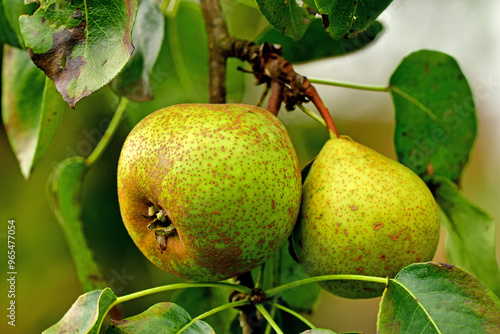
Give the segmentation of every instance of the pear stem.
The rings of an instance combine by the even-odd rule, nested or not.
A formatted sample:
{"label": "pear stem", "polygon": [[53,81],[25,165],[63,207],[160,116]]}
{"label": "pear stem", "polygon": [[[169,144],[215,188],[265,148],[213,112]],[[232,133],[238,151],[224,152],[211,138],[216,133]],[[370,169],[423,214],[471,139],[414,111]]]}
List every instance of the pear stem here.
{"label": "pear stem", "polygon": [[339,136],[336,126],[330,114],[328,109],[325,105],[313,85],[311,85],[309,80],[305,77],[304,88],[304,93],[309,97],[311,101],[316,107],[320,113],[325,122],[331,138],[338,138]]}
{"label": "pear stem", "polygon": [[249,288],[241,285],[232,284],[228,283],[200,283],[194,282],[192,283],[177,283],[156,287],[140,291],[119,297],[118,297],[116,301],[111,304],[109,308],[121,303],[156,293],[164,292],[173,290],[189,288],[211,287],[220,288],[226,288],[230,289],[235,290],[244,294],[250,295],[253,290]]}
{"label": "pear stem", "polygon": [[247,299],[229,303],[219,306],[204,313],[194,318],[190,321],[177,332],[177,334],[181,334],[182,333],[189,327],[197,321],[201,320],[209,316],[229,308],[234,308],[242,306],[249,305],[251,302]]}
{"label": "pear stem", "polygon": [[86,158],[85,163],[90,167],[102,154],[105,150],[112,138],[117,129],[119,124],[123,117],[127,105],[129,100],[123,96],[119,103],[111,121],[104,134],[95,148],[91,154]]}
{"label": "pear stem", "polygon": [[273,318],[265,308],[264,305],[260,304],[257,304],[255,305],[257,309],[268,322],[270,324],[277,334],[284,334],[280,327],[277,324],[274,320]]}
{"label": "pear stem", "polygon": [[308,80],[312,83],[327,85],[346,88],[362,90],[370,91],[383,92],[388,92],[390,91],[390,87],[386,86],[378,86],[364,85],[353,83],[340,82],[317,78],[312,78],[308,77]]}
{"label": "pear stem", "polygon": [[310,321],[300,314],[295,311],[280,304],[276,302],[276,303],[271,304],[275,307],[290,314],[294,316],[298,319],[300,320],[312,329],[317,328]]}
{"label": "pear stem", "polygon": [[321,124],[326,127],[326,124],[323,118],[322,118],[316,114],[311,110],[306,107],[302,104],[299,104],[298,107],[306,114]]}
{"label": "pear stem", "polygon": [[354,280],[379,283],[388,285],[388,278],[359,275],[323,275],[319,276],[311,277],[286,284],[282,285],[278,287],[272,288],[264,292],[266,298],[279,294],[285,291],[302,285],[324,281],[333,280]]}

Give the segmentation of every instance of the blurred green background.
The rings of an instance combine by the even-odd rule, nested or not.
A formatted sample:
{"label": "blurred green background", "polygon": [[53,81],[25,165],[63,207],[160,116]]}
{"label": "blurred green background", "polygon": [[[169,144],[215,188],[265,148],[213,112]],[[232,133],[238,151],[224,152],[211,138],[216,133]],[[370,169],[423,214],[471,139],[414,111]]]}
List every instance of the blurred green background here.
{"label": "blurred green background", "polygon": [[[418,2],[395,1],[380,18],[386,29],[377,42],[364,50],[346,57],[324,60],[296,66],[296,71],[307,76],[378,85],[386,85],[392,72],[404,56],[419,49],[432,49],[448,53],[457,59],[468,79],[475,96],[479,122],[478,137],[462,182],[462,188],[467,197],[490,213],[498,224],[500,220],[500,179],[497,174],[500,169],[500,112],[500,24],[494,14],[500,12],[500,3],[490,0],[472,2],[465,0],[447,1],[423,0]],[[0,133],[0,243],[4,253],[8,219],[16,219],[17,313],[15,330],[6,324],[7,298],[0,298],[1,320],[0,333],[38,333],[57,322],[81,293],[74,266],[65,241],[57,222],[50,210],[47,198],[46,181],[53,167],[66,157],[77,154],[88,156],[112,116],[117,99],[107,87],[78,103],[76,110],[66,109],[55,143],[27,182],[23,179],[2,127]],[[113,290],[120,295],[179,280],[151,265],[136,249],[122,225],[116,196],[116,167],[121,145],[132,126],[124,121],[104,155],[87,174],[82,192],[83,218],[89,242]],[[394,127],[392,103],[388,94],[316,86],[332,113],[340,132],[395,159],[392,137]],[[327,327],[339,332],[351,330],[374,334],[379,300],[347,300],[325,293],[317,310],[310,318],[319,327]],[[280,117],[289,131],[303,165],[317,154],[327,139],[327,133],[321,126],[297,110],[291,113],[281,110]],[[165,293],[132,301],[123,305],[125,314],[129,315],[140,312],[156,302],[169,299],[169,294]],[[258,24],[261,20],[238,16],[238,7],[225,2],[226,14],[232,15],[232,30],[241,29],[242,38],[251,24]],[[247,92],[242,101],[254,105],[263,89],[253,86],[254,80],[248,76]],[[200,92],[195,92],[189,99],[182,96],[160,97],[146,108],[152,109],[162,105],[163,101],[194,102]],[[435,260],[446,262],[442,243]],[[0,283],[0,294],[7,294],[7,282],[3,278]],[[6,255],[0,263],[1,272],[6,273]],[[175,86],[176,82],[160,82],[162,88]],[[139,113],[143,107],[133,108],[129,112]],[[497,228],[497,241],[500,236]]]}

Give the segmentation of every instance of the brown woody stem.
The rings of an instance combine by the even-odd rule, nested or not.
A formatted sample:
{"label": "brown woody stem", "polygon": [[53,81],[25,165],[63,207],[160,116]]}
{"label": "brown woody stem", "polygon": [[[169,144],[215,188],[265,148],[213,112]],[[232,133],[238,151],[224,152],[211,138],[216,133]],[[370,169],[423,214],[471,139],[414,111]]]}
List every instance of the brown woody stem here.
{"label": "brown woody stem", "polygon": [[219,0],[201,0],[201,7],[204,18],[206,28],[208,37],[209,51],[209,99],[210,103],[225,103],[226,88],[225,84],[226,76],[226,64],[227,56],[224,49],[221,45],[229,38],[229,34],[227,26],[223,16],[221,6]]}
{"label": "brown woody stem", "polygon": [[316,107],[325,121],[328,130],[337,138],[340,136],[334,122],[327,108],[320,97],[315,88],[311,85],[309,81],[305,77],[304,87],[303,85],[304,92],[310,99]]}
{"label": "brown woody stem", "polygon": [[271,95],[268,103],[267,110],[277,116],[283,100],[283,85],[279,82],[275,80],[271,80]]}

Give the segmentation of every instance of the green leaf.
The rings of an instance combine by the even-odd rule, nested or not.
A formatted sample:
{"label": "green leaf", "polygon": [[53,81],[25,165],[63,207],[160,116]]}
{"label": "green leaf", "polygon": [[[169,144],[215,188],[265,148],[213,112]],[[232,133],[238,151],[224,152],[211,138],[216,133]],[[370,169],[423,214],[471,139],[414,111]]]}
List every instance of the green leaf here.
{"label": "green leaf", "polygon": [[378,322],[378,332],[384,333],[500,333],[500,300],[479,280],[459,267],[434,263],[412,264],[402,270],[395,278],[390,280],[387,288],[382,298]]}
{"label": "green leaf", "polygon": [[[26,14],[30,15],[37,9],[38,5],[33,3],[31,4],[25,4],[25,0],[0,0],[0,12],[4,12],[5,20],[3,16],[0,16],[0,33],[3,30],[6,43],[16,47],[24,47],[24,41],[21,33],[19,21],[19,16]],[[2,36],[0,36],[0,41],[2,40]]]}
{"label": "green leaf", "polygon": [[158,6],[157,0],[143,0],[139,5],[132,35],[132,41],[135,49],[131,57],[123,69],[111,83],[111,87],[121,95],[138,102],[150,100],[153,98],[153,93],[150,80],[152,74],[152,70],[157,60],[161,47],[164,36],[164,17]]}
{"label": "green leaf", "polygon": [[92,252],[88,245],[83,228],[83,224],[81,220],[81,214],[80,193],[83,181],[88,168],[84,158],[79,156],[75,156],[62,161],[55,167],[49,179],[49,200],[53,210],[62,229],[74,260],[81,286],[83,291],[90,291],[99,288],[104,288],[106,284],[100,269],[94,260]]}
{"label": "green leaf", "polygon": [[[107,328],[106,333],[109,334],[148,333],[163,334],[175,334],[182,328],[192,320],[189,313],[179,306],[173,303],[163,302],[154,305],[142,313],[138,315],[117,321],[113,320],[111,325]],[[181,333],[186,334],[202,334],[215,333],[213,329],[206,323],[202,321],[196,321]]]}
{"label": "green leaf", "polygon": [[313,329],[307,330],[301,333],[302,334],[334,334],[336,333],[332,331],[327,329],[320,329],[317,328]]}
{"label": "green leaf", "polygon": [[392,0],[340,0],[315,0],[318,10],[322,17],[324,28],[332,38],[336,40],[344,38],[352,38],[361,32],[365,31],[388,6]]}
{"label": "green leaf", "polygon": [[476,134],[476,121],[474,101],[469,85],[456,60],[450,56],[436,51],[421,50],[406,57],[397,68],[390,79],[390,88],[395,108],[396,124],[394,140],[399,161],[410,168],[426,181],[433,175],[440,175],[457,182],[468,159]]}
{"label": "green leaf", "polygon": [[16,33],[9,23],[8,19],[7,19],[4,6],[3,1],[0,0],[0,44],[7,44],[16,47],[20,47],[21,45],[19,41],[18,37]]}
{"label": "green leaf", "polygon": [[72,107],[82,98],[91,94],[109,82],[122,68],[128,60],[134,49],[131,42],[131,34],[137,8],[137,0],[109,1],[85,0],[74,0],[67,3],[58,10],[54,10],[49,4],[43,2],[38,10],[31,16],[24,16],[20,18],[21,31],[34,63],[44,71],[47,76],[51,78],[67,103]]}
{"label": "green leaf", "polygon": [[26,51],[6,46],[4,56],[2,86],[2,117],[10,144],[18,160],[23,176],[28,179],[31,172],[47,151],[55,136],[60,122],[63,106],[62,101],[53,84],[31,61]]}
{"label": "green leaf", "polygon": [[308,11],[308,6],[301,6],[295,1],[269,0],[257,0],[258,7],[261,12],[275,29],[296,40],[300,40],[306,31],[309,25],[315,16]]}
{"label": "green leaf", "polygon": [[[182,306],[189,314],[194,315],[202,314],[221,305],[226,304],[229,300],[230,290],[225,289],[207,288],[193,288],[189,289],[180,290],[172,296],[172,300]],[[214,329],[216,333],[224,333],[230,324],[230,320],[234,318],[239,312],[234,309],[227,309],[210,316],[204,319]]]}
{"label": "green leaf", "polygon": [[281,45],[284,58],[293,63],[306,62],[328,57],[344,55],[361,49],[370,44],[383,29],[383,25],[376,21],[365,31],[352,39],[347,39],[333,40],[325,31],[321,20],[315,19],[309,26],[302,39],[298,42],[282,34],[277,30],[270,28],[257,38],[256,42],[261,43],[266,42]]}
{"label": "green leaf", "polygon": [[84,333],[95,334],[99,333],[100,326],[110,306],[117,298],[110,288],[106,288],[103,290],[97,290],[89,292],[80,296],[60,321],[43,332],[45,334],[70,333]]}
{"label": "green leaf", "polygon": [[500,297],[500,271],[496,256],[495,223],[489,214],[469,201],[450,180],[442,177],[436,177],[433,181],[433,192],[444,216],[442,219],[443,223],[447,230],[447,254],[450,262],[461,267],[475,275],[480,279]]}

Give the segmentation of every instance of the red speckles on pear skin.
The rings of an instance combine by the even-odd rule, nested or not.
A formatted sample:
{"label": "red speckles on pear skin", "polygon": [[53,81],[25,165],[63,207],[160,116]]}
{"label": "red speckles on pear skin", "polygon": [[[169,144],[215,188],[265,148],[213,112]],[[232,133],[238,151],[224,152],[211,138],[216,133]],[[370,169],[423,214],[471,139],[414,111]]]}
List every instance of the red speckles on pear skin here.
{"label": "red speckles on pear skin", "polygon": [[[330,274],[355,274],[384,277],[393,277],[403,267],[415,262],[432,260],[439,240],[439,223],[436,204],[432,195],[423,181],[415,174],[407,168],[354,141],[338,138],[327,142],[314,162],[304,183],[301,211],[293,236],[296,253],[305,271],[312,276]],[[378,296],[382,293],[384,287],[376,284],[348,281],[332,281],[321,285],[328,291],[347,298],[368,298]]]}
{"label": "red speckles on pear skin", "polygon": [[[118,190],[123,221],[140,250],[157,266],[187,279],[210,281],[222,280],[249,270],[267,260],[286,240],[294,226],[300,204],[301,184],[300,171],[296,154],[284,127],[275,116],[264,110],[253,106],[224,104],[220,105],[185,104],[162,109],[148,116],[133,129],[123,147],[118,170]],[[160,252],[151,237],[153,233],[146,228],[148,223],[139,213],[147,211],[148,204],[153,204],[165,210],[176,228],[177,234],[168,238],[167,249]]]}

